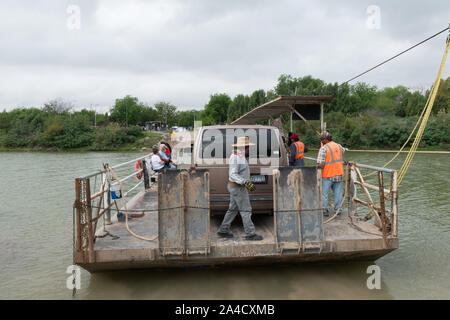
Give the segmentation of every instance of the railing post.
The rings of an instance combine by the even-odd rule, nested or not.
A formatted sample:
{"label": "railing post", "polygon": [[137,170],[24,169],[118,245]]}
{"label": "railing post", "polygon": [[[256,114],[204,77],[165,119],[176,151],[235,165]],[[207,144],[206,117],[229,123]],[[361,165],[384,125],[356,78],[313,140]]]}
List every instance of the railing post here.
{"label": "railing post", "polygon": [[111,208],[110,210],[111,204],[111,200],[110,185],[109,174],[107,174],[107,180],[108,178],[107,185],[107,197],[105,198],[106,202],[106,207],[108,208],[105,213],[105,223],[106,225],[110,225],[112,224],[111,219]]}
{"label": "railing post", "polygon": [[145,190],[149,189],[150,188],[149,177],[146,162],[144,157],[142,160],[143,175],[144,181],[144,186]]}
{"label": "railing post", "polygon": [[346,174],[348,174],[344,177],[346,180],[346,190],[343,192],[347,194],[347,204],[348,210],[347,215],[350,215],[351,205],[351,197],[350,193],[351,187],[350,169],[350,165],[347,161],[346,166]]}
{"label": "railing post", "polygon": [[348,195],[349,197],[349,212],[351,211],[353,216],[356,216],[357,214],[358,207],[358,203],[353,200],[356,196],[356,188],[355,184],[356,176],[356,172],[354,168],[354,164],[353,162],[349,162],[349,188],[351,192],[350,191]]}
{"label": "railing post", "polygon": [[397,236],[398,238],[398,192],[397,175],[397,171],[393,171],[392,174],[392,210],[393,214],[392,223],[392,236],[396,238]]}
{"label": "railing post", "polygon": [[386,213],[385,208],[384,188],[383,179],[383,173],[380,171],[378,171],[379,187],[380,207],[381,218],[382,226],[383,238],[386,246],[387,225]]}
{"label": "railing post", "polygon": [[86,202],[85,205],[86,220],[87,226],[87,236],[88,256],[88,262],[90,263],[95,262],[94,249],[93,244],[94,234],[92,226],[92,211],[91,202],[90,181],[87,177],[84,181],[85,188],[84,189],[85,192],[84,197]]}
{"label": "railing post", "polygon": [[81,182],[80,178],[76,178],[75,181],[75,191],[76,195],[75,204],[76,211],[75,224],[75,262],[80,262],[79,259],[80,254],[82,250],[80,249],[82,248],[81,231]]}

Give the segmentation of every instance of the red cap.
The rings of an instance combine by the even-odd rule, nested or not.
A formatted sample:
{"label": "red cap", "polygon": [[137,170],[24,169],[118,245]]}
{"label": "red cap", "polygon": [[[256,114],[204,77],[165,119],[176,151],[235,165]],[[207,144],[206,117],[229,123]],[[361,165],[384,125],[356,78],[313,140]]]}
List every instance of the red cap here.
{"label": "red cap", "polygon": [[299,138],[298,135],[299,134],[293,133],[291,135],[291,139],[298,139]]}

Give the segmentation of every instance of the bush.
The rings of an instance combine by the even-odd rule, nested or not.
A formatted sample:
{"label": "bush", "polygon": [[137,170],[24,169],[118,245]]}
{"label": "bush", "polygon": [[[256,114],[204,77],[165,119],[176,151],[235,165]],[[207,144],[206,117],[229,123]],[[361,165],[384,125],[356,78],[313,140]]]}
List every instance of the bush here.
{"label": "bush", "polygon": [[1,137],[0,141],[0,145],[11,148],[18,148],[31,147],[33,144],[33,138],[30,136],[21,136],[14,133],[8,133],[8,134]]}
{"label": "bush", "polygon": [[[121,146],[127,143],[132,143],[136,141],[136,136],[126,134],[130,133],[129,129],[122,128],[116,124],[111,124],[105,127],[97,129],[94,136],[94,141],[91,147],[91,150],[102,151],[110,150]],[[130,132],[135,135],[138,132],[134,129]],[[140,135],[143,133],[139,131]]]}
{"label": "bush", "polygon": [[14,148],[31,147],[33,144],[33,133],[31,125],[27,122],[17,120],[13,121],[13,125],[11,129],[4,135],[0,142],[2,146],[7,147]]}
{"label": "bush", "polygon": [[143,136],[143,133],[141,128],[137,126],[132,126],[127,128],[126,129],[126,134],[130,136],[134,136],[134,137],[138,138]]}
{"label": "bush", "polygon": [[87,122],[75,117],[73,119],[69,118],[64,119],[59,122],[55,122],[48,125],[45,131],[38,135],[37,141],[40,146],[47,147],[55,147],[63,149],[69,149],[90,146],[93,140],[92,131]]}

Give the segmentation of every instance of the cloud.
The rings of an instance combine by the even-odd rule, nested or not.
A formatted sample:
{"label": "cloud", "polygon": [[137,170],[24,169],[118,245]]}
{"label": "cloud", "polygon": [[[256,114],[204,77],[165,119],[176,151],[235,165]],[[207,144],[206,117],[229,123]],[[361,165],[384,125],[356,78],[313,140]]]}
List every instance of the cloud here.
{"label": "cloud", "polygon": [[[97,104],[106,110],[122,95],[131,94],[150,104],[164,99],[182,108],[202,108],[214,92],[226,92],[232,96],[239,93],[249,93],[257,89],[272,89],[279,75],[285,72],[294,76],[312,75],[328,82],[342,82],[447,26],[450,6],[446,1],[423,2],[414,0],[406,5],[402,2],[378,1],[381,12],[381,29],[371,30],[365,25],[368,17],[366,10],[372,1],[333,2],[329,1],[226,1],[121,1],[115,0],[73,1],[34,1],[31,5],[13,1],[3,1],[0,5],[0,32],[2,43],[0,54],[0,107],[9,109],[20,106],[39,106],[50,99],[59,97],[73,102],[79,108]],[[401,84],[414,87],[428,87],[434,79],[442,55],[445,34],[359,79],[381,87]],[[66,27],[69,15],[66,11],[69,5],[78,5],[81,13],[80,30],[70,30]]]}

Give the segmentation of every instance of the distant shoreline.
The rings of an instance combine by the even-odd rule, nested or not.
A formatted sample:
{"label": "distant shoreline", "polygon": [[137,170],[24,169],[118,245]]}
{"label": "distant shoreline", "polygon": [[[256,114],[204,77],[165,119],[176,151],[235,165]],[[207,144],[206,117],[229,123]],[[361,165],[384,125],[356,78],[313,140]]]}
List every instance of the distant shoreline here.
{"label": "distant shoreline", "polygon": [[136,152],[151,151],[151,146],[156,143],[160,141],[168,138],[168,134],[165,132],[153,132],[150,134],[158,134],[151,136],[145,135],[134,142],[115,147],[105,147],[105,148],[96,150],[91,147],[93,146],[86,146],[78,148],[71,148],[43,147],[38,146],[34,147],[12,148],[4,147],[0,147],[0,152],[37,152],[58,153],[81,152]]}
{"label": "distant shoreline", "polygon": [[[0,152],[49,152],[53,153],[76,152],[140,152],[151,151],[151,146],[139,147],[135,147],[125,146],[117,148],[108,150],[92,150],[86,147],[82,148],[68,149],[46,148],[0,148]],[[395,153],[400,152],[397,150],[370,149],[367,150],[359,149],[349,149],[348,152],[358,152],[381,153]],[[450,151],[446,150],[419,150],[415,153],[426,154],[450,154]],[[410,150],[404,150],[400,153],[408,153]],[[310,147],[310,151],[317,151],[320,149],[311,149]]]}

